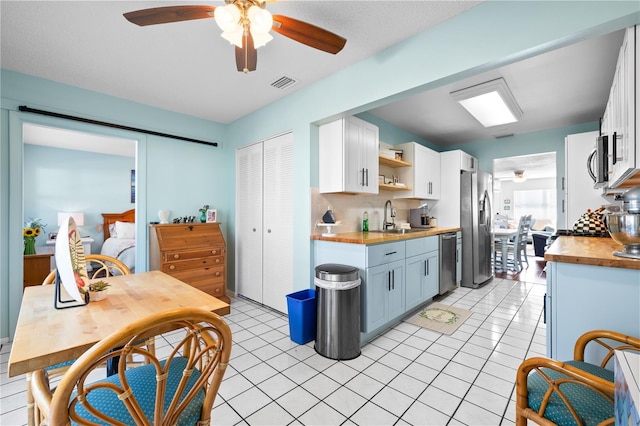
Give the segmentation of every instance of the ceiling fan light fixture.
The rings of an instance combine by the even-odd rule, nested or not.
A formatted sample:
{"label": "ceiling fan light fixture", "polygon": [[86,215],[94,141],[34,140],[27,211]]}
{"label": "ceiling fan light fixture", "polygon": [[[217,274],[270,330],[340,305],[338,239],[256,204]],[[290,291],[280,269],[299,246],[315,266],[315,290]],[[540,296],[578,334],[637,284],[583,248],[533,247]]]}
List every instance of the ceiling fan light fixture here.
{"label": "ceiling fan light fixture", "polygon": [[524,182],[526,181],[526,177],[524,177],[524,170],[516,170],[515,172],[514,170],[514,175],[513,182],[519,183]]}
{"label": "ceiling fan light fixture", "polygon": [[224,31],[220,36],[241,49],[243,45],[243,40],[244,30],[242,26],[238,25],[231,31]]}
{"label": "ceiling fan light fixture", "polygon": [[499,78],[494,80],[449,93],[457,101],[477,120],[485,127],[491,127],[516,122],[522,117],[523,113],[503,78]]}
{"label": "ceiling fan light fixture", "polygon": [[273,25],[273,18],[270,12],[260,7],[254,5],[249,8],[247,12],[247,16],[251,24],[252,35],[259,34],[264,34],[268,33],[271,29]]}
{"label": "ceiling fan light fixture", "polygon": [[253,38],[254,46],[256,49],[265,45],[274,38],[271,36],[268,32],[266,33],[257,33],[252,26],[250,30]]}
{"label": "ceiling fan light fixture", "polygon": [[237,29],[241,16],[241,12],[236,5],[232,4],[228,4],[222,7],[216,7],[214,13],[214,17],[217,24],[223,32],[232,32]]}

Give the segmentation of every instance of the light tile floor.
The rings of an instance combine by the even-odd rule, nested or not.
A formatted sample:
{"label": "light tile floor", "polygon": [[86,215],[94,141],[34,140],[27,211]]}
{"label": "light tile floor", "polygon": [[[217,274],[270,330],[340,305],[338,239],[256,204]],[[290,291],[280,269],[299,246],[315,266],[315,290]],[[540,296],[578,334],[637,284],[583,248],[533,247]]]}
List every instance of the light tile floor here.
{"label": "light tile floor", "polygon": [[[288,317],[243,299],[232,298],[232,313],[225,318],[233,330],[232,358],[213,410],[212,425],[510,425],[514,423],[515,403],[514,385],[517,366],[526,358],[545,354],[546,330],[542,319],[545,285],[500,279],[495,280],[478,289],[459,288],[437,301],[471,310],[473,315],[452,335],[445,335],[403,322],[390,329],[362,348],[361,356],[351,361],[336,361],[324,358],[315,352],[313,343],[298,345],[289,340]],[[0,349],[0,425],[21,425],[26,423],[25,377],[6,378],[10,343]],[[169,350],[172,339],[170,333],[157,343],[158,350]]]}

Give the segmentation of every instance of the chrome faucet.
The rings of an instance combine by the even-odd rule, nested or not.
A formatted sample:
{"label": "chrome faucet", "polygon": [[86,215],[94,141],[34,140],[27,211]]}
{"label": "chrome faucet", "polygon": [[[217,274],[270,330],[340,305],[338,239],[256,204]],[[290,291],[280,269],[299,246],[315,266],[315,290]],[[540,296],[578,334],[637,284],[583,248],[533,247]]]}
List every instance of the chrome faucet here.
{"label": "chrome faucet", "polygon": [[[392,204],[390,200],[387,200],[385,204],[384,211],[384,215],[383,230],[387,230],[388,228],[395,229],[395,222],[394,218],[396,217],[396,211]],[[390,213],[391,222],[388,221],[388,209]]]}

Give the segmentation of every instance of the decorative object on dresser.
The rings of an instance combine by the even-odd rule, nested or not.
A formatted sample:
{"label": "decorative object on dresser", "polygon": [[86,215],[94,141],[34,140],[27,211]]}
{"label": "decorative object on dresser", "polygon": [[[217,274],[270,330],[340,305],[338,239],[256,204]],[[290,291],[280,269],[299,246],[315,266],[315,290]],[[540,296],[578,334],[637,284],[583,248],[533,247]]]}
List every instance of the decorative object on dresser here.
{"label": "decorative object on dresser", "polygon": [[229,299],[226,295],[226,244],[218,223],[189,223],[187,224],[156,224],[150,225],[150,239],[149,264],[150,270],[160,270],[211,295],[228,303]]}
{"label": "decorative object on dresser", "polygon": [[171,212],[170,210],[162,209],[158,211],[158,216],[160,220],[160,223],[163,224],[169,223],[169,220]]}
{"label": "decorative object on dresser", "polygon": [[41,232],[46,226],[41,223],[42,220],[38,218],[34,219],[30,217],[30,221],[25,223],[25,226],[23,230],[24,246],[24,255],[32,255],[36,254],[35,243],[35,239],[39,236]]}

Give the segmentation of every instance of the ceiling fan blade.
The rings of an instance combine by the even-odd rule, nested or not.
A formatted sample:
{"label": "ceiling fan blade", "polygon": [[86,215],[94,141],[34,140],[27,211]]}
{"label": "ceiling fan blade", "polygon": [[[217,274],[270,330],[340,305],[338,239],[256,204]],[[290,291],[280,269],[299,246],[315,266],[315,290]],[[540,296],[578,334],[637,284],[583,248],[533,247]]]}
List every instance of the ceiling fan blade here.
{"label": "ceiling fan blade", "polygon": [[274,23],[272,29],[276,32],[308,46],[333,54],[340,52],[346,43],[346,39],[338,35],[311,24],[282,15],[273,15],[273,19]]}
{"label": "ceiling fan blade", "polygon": [[124,13],[123,16],[129,21],[137,25],[142,26],[152,25],[191,20],[209,18],[213,18],[215,7],[206,5],[185,5],[183,6],[172,6],[153,8],[140,10]]}
{"label": "ceiling fan blade", "polygon": [[246,73],[256,70],[257,62],[257,50],[255,49],[253,39],[249,31],[245,31],[245,34],[243,36],[243,47],[241,48],[236,46],[235,51],[237,70]]}

